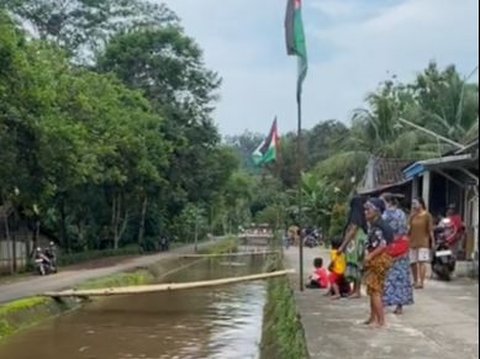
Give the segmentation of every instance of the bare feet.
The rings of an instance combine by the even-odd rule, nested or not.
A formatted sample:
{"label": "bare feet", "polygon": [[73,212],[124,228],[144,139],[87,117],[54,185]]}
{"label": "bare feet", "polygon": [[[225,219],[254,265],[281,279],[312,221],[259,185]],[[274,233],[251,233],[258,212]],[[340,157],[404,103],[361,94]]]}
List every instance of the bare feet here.
{"label": "bare feet", "polygon": [[339,295],[334,295],[329,299],[333,300],[337,300],[341,298],[341,296]]}
{"label": "bare feet", "polygon": [[377,323],[376,322],[371,324],[370,323],[369,328],[374,329],[382,329],[387,328],[387,326],[384,322],[383,324]]}
{"label": "bare feet", "polygon": [[404,309],[400,308],[397,307],[394,311],[393,313],[396,315],[400,315],[403,314],[403,310]]}
{"label": "bare feet", "polygon": [[423,289],[424,288],[423,284],[417,284],[413,287],[416,289]]}
{"label": "bare feet", "polygon": [[361,323],[365,325],[370,325],[374,323],[374,320],[371,318],[368,319],[363,322]]}
{"label": "bare feet", "polygon": [[357,299],[361,298],[361,294],[359,293],[353,293],[349,295],[348,298],[349,299]]}

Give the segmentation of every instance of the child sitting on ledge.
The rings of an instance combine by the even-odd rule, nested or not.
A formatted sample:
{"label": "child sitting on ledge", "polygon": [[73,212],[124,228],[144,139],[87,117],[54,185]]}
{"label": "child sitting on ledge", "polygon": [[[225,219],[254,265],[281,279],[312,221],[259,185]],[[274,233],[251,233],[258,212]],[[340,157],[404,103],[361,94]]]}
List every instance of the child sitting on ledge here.
{"label": "child sitting on ledge", "polygon": [[314,271],[308,278],[308,282],[306,285],[307,288],[316,289],[325,289],[329,287],[328,272],[323,266],[323,258],[315,258],[313,263],[314,267]]}

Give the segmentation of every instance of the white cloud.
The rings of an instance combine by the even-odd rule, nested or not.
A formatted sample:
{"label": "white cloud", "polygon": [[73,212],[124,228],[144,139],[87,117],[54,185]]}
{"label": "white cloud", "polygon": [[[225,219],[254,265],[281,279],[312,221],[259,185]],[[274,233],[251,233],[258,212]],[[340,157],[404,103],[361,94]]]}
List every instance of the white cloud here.
{"label": "white cloud", "polygon": [[[362,105],[362,101],[367,92],[375,89],[378,83],[387,77],[387,71],[397,74],[401,80],[409,80],[426,66],[429,60],[434,59],[442,66],[455,62],[461,72],[468,74],[478,63],[478,0],[305,0],[304,18],[310,55],[310,67],[304,90],[304,127],[311,127],[320,120],[332,118],[348,121],[351,110]],[[286,57],[283,30],[285,0],[170,0],[166,2],[183,20],[187,33],[196,39],[204,50],[207,65],[220,73],[225,78],[216,115],[217,122],[223,134],[239,133],[245,129],[266,132],[274,115],[278,114],[280,130],[285,132],[296,128],[295,87],[296,68],[294,59]]]}

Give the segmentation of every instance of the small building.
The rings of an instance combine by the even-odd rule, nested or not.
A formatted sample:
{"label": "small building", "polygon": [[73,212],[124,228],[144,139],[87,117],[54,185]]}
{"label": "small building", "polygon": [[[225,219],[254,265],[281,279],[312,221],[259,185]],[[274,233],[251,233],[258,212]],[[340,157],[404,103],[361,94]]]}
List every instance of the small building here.
{"label": "small building", "polygon": [[406,167],[403,171],[406,180],[411,182],[411,197],[422,197],[426,202],[430,212],[435,216],[444,216],[449,204],[455,204],[458,212],[463,218],[467,231],[467,238],[464,250],[467,260],[478,256],[478,240],[479,236],[478,229],[479,214],[478,193],[479,182],[478,175],[478,137],[464,146],[464,148],[444,154],[444,156],[416,162]]}
{"label": "small building", "polygon": [[[357,188],[357,193],[362,195],[377,196],[385,192],[393,193],[405,198],[409,201],[411,194],[411,181],[406,179],[402,170],[412,161],[372,156],[371,155],[366,167],[364,176],[359,184]],[[409,203],[404,203],[404,206],[409,205]]]}

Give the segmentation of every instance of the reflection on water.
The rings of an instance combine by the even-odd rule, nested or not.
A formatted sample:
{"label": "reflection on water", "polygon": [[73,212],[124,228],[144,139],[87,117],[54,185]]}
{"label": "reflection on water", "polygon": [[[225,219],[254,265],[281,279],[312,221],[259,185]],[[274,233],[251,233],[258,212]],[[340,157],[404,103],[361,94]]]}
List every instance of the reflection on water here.
{"label": "reflection on water", "polygon": [[[235,285],[192,290],[117,297],[90,303],[80,310],[60,317],[33,329],[18,335],[0,348],[0,358],[27,359],[173,359],[215,358],[222,359],[245,359],[258,357],[258,343],[260,339],[265,291],[264,282],[248,282]],[[218,263],[204,262],[191,267],[185,271],[169,278],[170,282],[193,281],[258,273],[261,269],[261,261],[249,259],[245,266],[226,266]]]}

